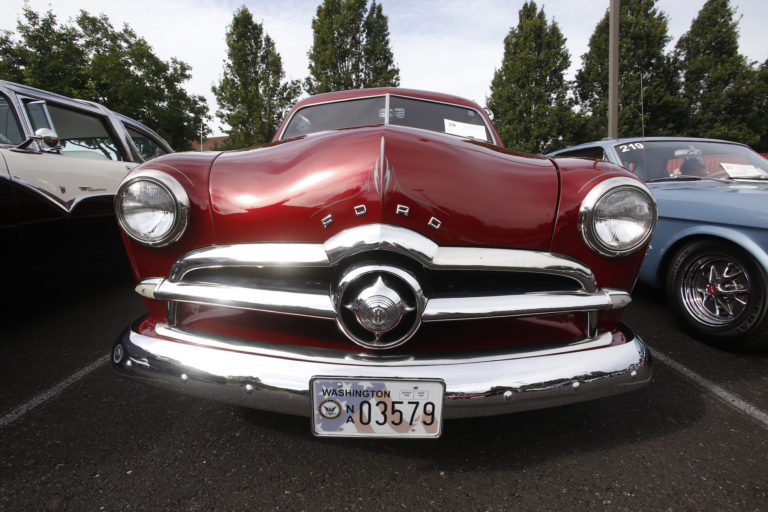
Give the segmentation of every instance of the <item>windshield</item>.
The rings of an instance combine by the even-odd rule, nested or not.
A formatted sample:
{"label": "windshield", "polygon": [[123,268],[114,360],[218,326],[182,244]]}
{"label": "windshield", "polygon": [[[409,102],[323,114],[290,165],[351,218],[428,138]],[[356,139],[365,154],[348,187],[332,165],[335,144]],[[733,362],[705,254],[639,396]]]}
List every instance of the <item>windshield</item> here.
{"label": "windshield", "polygon": [[300,109],[292,116],[282,136],[285,139],[326,130],[385,124],[412,127],[490,142],[492,141],[491,134],[481,114],[476,110],[462,106],[431,101],[392,95],[389,102],[389,113],[386,112],[386,96],[333,102],[308,106]]}
{"label": "windshield", "polygon": [[702,177],[734,179],[768,179],[768,160],[745,146],[725,142],[683,141],[641,141],[616,144],[614,149],[624,167],[628,169],[646,182],[673,177]]}

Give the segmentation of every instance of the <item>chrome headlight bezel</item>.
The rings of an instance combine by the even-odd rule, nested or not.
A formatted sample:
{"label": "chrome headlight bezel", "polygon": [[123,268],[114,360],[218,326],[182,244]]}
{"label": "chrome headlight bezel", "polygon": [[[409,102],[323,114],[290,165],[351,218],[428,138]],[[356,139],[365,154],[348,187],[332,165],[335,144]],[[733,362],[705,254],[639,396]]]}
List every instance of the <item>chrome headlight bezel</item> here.
{"label": "chrome headlight bezel", "polygon": [[[190,208],[189,196],[184,188],[176,179],[164,172],[151,169],[146,169],[131,175],[121,183],[116,193],[114,203],[116,217],[121,228],[128,237],[140,244],[150,247],[165,247],[178,241],[183,235],[187,228]],[[131,186],[141,181],[149,182],[159,187],[170,196],[174,203],[172,227],[160,236],[153,237],[132,228],[125,218],[122,206],[122,202],[126,192]]]}
{"label": "chrome headlight bezel", "polygon": [[[584,241],[590,249],[603,256],[614,257],[624,256],[633,253],[643,246],[651,237],[657,221],[657,207],[651,191],[640,181],[627,177],[615,177],[603,181],[593,187],[583,200],[579,212],[579,229]],[[644,234],[636,240],[621,247],[612,246],[600,238],[595,226],[595,214],[603,200],[618,192],[629,191],[641,195],[647,203],[651,218],[650,223]]]}

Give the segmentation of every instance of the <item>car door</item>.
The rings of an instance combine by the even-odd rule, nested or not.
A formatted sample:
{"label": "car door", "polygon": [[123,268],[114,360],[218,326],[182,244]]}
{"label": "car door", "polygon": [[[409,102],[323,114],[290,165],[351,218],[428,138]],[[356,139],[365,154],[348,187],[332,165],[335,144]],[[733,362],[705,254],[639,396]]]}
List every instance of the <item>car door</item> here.
{"label": "car door", "polygon": [[[33,264],[44,264],[52,248],[64,248],[99,252],[106,236],[114,239],[117,231],[112,211],[112,201],[115,191],[124,177],[138,163],[132,162],[116,136],[106,116],[85,108],[48,102],[43,109],[40,101],[22,97],[22,105],[33,130],[50,127],[57,133],[62,147],[59,151],[44,151],[31,147],[27,150],[10,150],[3,152],[13,187],[15,207],[19,213],[19,228],[26,259],[31,259]],[[57,251],[57,258],[65,256],[64,251]]]}
{"label": "car door", "polygon": [[[136,164],[130,160],[123,147],[113,133],[105,116],[63,105],[47,103],[50,127],[56,132],[63,147],[60,152],[16,151],[9,153],[6,159],[13,180],[44,197],[69,214],[83,200],[96,195],[113,195],[122,179]],[[34,130],[46,127],[42,115],[33,108],[38,103],[25,100],[24,105]]]}

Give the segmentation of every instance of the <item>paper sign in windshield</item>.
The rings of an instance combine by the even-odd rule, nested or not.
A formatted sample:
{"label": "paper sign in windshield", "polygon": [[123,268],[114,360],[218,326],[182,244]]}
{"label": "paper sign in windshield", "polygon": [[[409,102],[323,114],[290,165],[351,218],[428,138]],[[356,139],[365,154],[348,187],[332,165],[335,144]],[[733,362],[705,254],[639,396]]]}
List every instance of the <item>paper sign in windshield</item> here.
{"label": "paper sign in windshield", "polygon": [[750,165],[727,163],[721,163],[720,165],[730,177],[735,179],[739,178],[743,179],[754,178],[763,178],[768,177],[768,173],[760,168]]}
{"label": "paper sign in windshield", "polygon": [[445,129],[445,133],[487,141],[485,126],[477,125],[455,121],[454,120],[444,119]]}

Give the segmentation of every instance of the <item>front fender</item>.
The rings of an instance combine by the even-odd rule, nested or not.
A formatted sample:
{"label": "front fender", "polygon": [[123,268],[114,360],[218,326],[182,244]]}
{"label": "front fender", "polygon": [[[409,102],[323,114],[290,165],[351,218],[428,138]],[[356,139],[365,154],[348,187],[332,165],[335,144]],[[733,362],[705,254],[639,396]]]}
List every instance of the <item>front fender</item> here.
{"label": "front fender", "polygon": [[715,238],[728,241],[742,248],[747,252],[768,272],[768,230],[731,225],[693,224],[688,220],[660,219],[645,258],[641,267],[638,279],[643,282],[655,286],[663,286],[668,262],[682,245],[695,239],[708,238]]}

